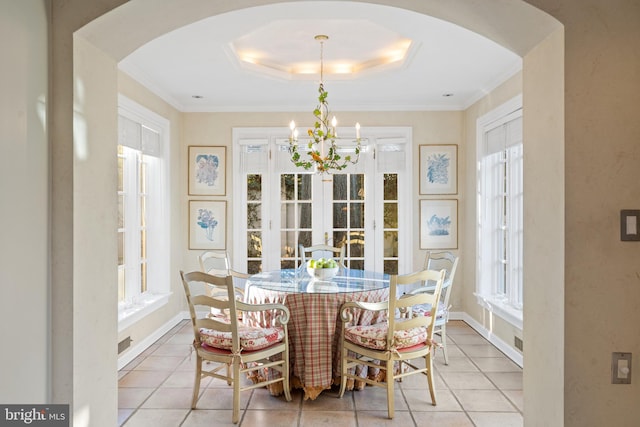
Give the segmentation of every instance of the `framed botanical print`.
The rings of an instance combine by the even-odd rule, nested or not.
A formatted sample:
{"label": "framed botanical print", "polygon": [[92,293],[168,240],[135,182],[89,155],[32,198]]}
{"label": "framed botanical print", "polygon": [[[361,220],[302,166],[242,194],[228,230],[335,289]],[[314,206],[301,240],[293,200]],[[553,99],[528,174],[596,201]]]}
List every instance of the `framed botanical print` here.
{"label": "framed botanical print", "polygon": [[458,222],[458,201],[454,199],[449,200],[420,200],[420,249],[458,249],[458,238],[457,234]]}
{"label": "framed botanical print", "polygon": [[446,145],[420,145],[419,157],[420,167],[419,166],[420,179],[419,188],[420,194],[427,195],[457,194],[457,150],[458,146],[454,144]]}
{"label": "framed botanical print", "polygon": [[188,146],[188,153],[189,165],[188,170],[189,174],[188,195],[202,195],[213,196],[226,194],[226,147],[222,146]]}
{"label": "framed botanical print", "polygon": [[214,201],[192,200],[189,203],[189,249],[200,249],[207,250],[226,249],[226,201]]}

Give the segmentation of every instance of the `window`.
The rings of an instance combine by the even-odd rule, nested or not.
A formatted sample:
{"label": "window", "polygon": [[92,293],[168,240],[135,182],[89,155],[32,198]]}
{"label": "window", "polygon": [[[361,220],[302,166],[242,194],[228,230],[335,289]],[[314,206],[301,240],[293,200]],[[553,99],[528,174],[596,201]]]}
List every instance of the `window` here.
{"label": "window", "polygon": [[[351,268],[384,271],[391,274],[411,271],[411,222],[411,149],[411,131],[407,128],[368,128],[368,139],[363,145],[358,164],[351,165],[339,173],[324,175],[311,174],[295,167],[291,161],[288,149],[288,129],[268,128],[235,128],[234,133],[234,201],[234,217],[248,219],[234,229],[233,259],[235,268],[252,274],[281,268],[295,268],[300,264],[299,244],[306,246],[321,243],[345,247],[345,264]],[[348,150],[349,138],[340,140],[341,149]]]}
{"label": "window", "polygon": [[479,161],[478,194],[478,273],[477,294],[479,303],[517,326],[522,327],[523,281],[523,151],[521,99],[517,98],[478,120],[478,157]]}
{"label": "window", "polygon": [[168,272],[169,223],[168,218],[167,151],[168,121],[123,97],[119,97],[119,101],[118,178],[118,291],[119,325],[122,329],[152,310],[166,302],[169,291]]}

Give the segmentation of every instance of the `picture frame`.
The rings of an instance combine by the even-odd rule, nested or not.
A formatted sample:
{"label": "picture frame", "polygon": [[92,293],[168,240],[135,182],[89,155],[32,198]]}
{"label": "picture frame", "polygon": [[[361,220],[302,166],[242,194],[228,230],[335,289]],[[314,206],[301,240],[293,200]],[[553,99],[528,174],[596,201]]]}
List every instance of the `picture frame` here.
{"label": "picture frame", "polygon": [[620,237],[621,241],[640,241],[640,210],[633,210],[625,209],[620,211]]}
{"label": "picture frame", "polygon": [[189,249],[216,250],[226,250],[226,201],[189,200],[189,221],[188,225],[189,231]]}
{"label": "picture frame", "polygon": [[226,168],[227,170],[226,150],[226,146],[188,146],[188,171],[189,175],[188,192],[189,195],[211,196],[222,196],[226,195]]}
{"label": "picture frame", "polygon": [[430,200],[420,200],[420,249],[458,249],[458,200],[454,199],[440,200]]}
{"label": "picture frame", "polygon": [[421,195],[452,195],[458,193],[457,184],[457,156],[458,146],[455,144],[445,144],[441,145],[419,145],[419,170],[420,176],[419,191]]}

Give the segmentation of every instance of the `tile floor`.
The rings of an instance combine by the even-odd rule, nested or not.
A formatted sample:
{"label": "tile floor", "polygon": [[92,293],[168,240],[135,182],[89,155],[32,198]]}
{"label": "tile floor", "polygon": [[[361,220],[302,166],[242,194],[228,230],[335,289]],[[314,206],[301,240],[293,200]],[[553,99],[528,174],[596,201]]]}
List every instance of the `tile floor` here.
{"label": "tile floor", "polygon": [[[385,389],[376,387],[366,387],[363,391],[346,392],[342,399],[337,399],[337,389],[324,391],[315,401],[303,400],[300,390],[292,392],[293,402],[286,402],[283,397],[271,397],[265,388],[243,392],[241,418],[238,425],[243,427],[264,426],[276,427],[287,426],[312,427],[316,426],[365,427],[383,426],[494,427],[522,427],[522,369],[514,363],[462,321],[451,321],[448,326],[449,346],[449,365],[444,365],[441,350],[436,353],[435,363],[437,406],[431,406],[425,377],[419,375],[411,376],[396,384],[396,408],[394,420],[387,420]],[[129,427],[164,427],[231,426],[231,389],[224,382],[207,378],[202,381],[202,390],[197,410],[190,409],[195,357],[189,355],[193,335],[189,322],[184,320],[119,372],[119,425]]]}

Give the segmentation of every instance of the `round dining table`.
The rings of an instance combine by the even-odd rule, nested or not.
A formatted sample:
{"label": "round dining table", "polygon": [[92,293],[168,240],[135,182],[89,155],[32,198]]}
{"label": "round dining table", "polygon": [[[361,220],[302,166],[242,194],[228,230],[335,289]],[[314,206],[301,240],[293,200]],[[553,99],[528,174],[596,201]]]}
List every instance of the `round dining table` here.
{"label": "round dining table", "polygon": [[[291,315],[288,325],[291,373],[291,387],[304,389],[304,399],[315,399],[323,390],[330,389],[332,385],[339,384],[340,372],[340,359],[341,321],[339,317],[339,311],[342,304],[349,301],[377,302],[387,300],[389,296],[389,278],[387,274],[341,267],[333,278],[326,280],[319,280],[310,276],[304,268],[279,270],[260,273],[250,276],[246,281],[245,296],[247,302],[256,304],[277,302],[286,304]],[[378,323],[386,320],[386,312],[375,312],[361,311],[353,314],[355,324],[366,325]],[[274,319],[264,316],[248,318],[249,323],[259,326],[273,326]],[[282,393],[282,382],[269,387],[271,394],[278,395]],[[349,383],[350,388],[363,388],[365,383]],[[362,367],[360,375],[367,375],[366,367]],[[268,375],[279,375],[274,371],[270,371]]]}

